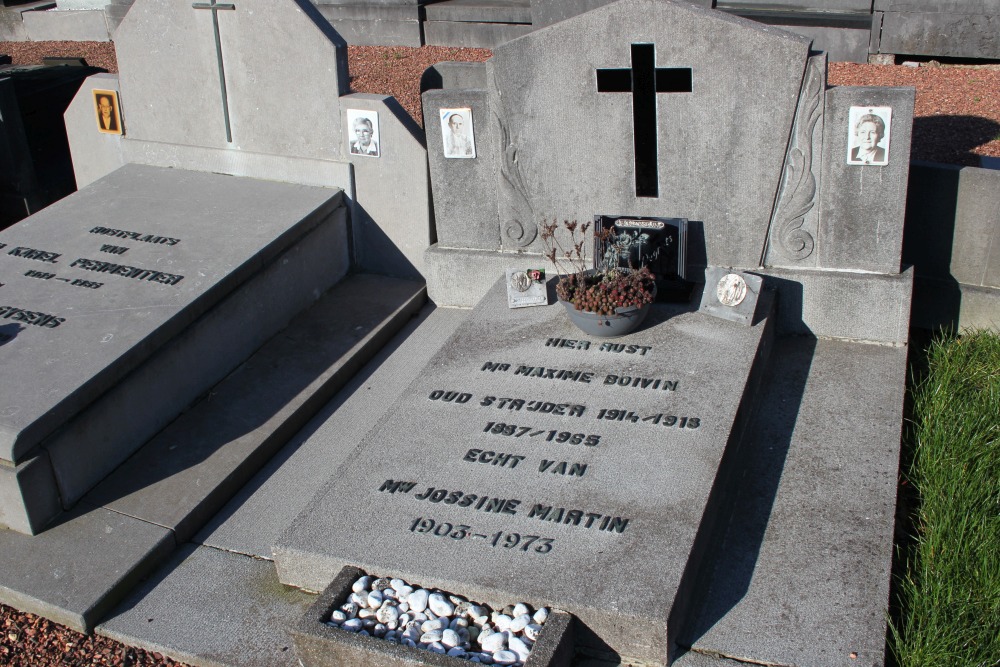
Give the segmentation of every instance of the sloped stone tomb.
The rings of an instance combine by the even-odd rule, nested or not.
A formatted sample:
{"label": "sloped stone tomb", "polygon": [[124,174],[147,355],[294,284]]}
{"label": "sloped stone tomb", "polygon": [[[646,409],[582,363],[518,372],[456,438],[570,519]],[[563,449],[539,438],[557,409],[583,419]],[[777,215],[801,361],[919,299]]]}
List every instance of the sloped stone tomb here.
{"label": "sloped stone tomb", "polygon": [[199,395],[223,376],[347,270],[344,212],[340,191],[129,164],[104,179],[0,233],[0,358],[6,386],[0,396],[0,524],[24,532],[38,532],[60,509],[67,508]]}
{"label": "sloped stone tomb", "polygon": [[279,576],[284,583],[322,591],[345,565],[434,586],[489,603],[517,599],[570,612],[580,620],[584,645],[666,665],[686,604],[713,506],[724,489],[724,454],[737,445],[768,342],[768,319],[747,328],[677,306],[655,305],[643,329],[615,341],[582,338],[559,305],[508,310],[502,283],[497,284],[404,394],[388,419],[375,426],[353,455],[283,535],[274,549]]}

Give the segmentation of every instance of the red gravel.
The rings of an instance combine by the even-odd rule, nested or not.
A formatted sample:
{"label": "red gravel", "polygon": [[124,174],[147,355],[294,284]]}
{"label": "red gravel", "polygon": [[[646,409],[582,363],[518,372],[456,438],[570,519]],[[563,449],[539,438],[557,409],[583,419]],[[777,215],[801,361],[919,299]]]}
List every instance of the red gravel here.
{"label": "red gravel", "polygon": [[[939,66],[933,63],[918,67],[873,65],[849,63],[830,63],[828,79],[830,85],[855,86],[914,86],[917,90],[912,155],[914,159],[978,166],[978,155],[1000,157],[1000,65],[973,66]],[[406,111],[422,126],[419,91],[420,76],[429,65],[448,60],[484,61],[492,54],[486,49],[439,47],[374,47],[348,46],[348,58],[352,91],[394,95]],[[15,64],[39,63],[43,55],[84,57],[89,64],[117,72],[113,44],[94,42],[0,42],[0,53],[9,54]]]}
{"label": "red gravel", "polygon": [[0,604],[0,664],[12,667],[77,667],[102,665],[128,667],[186,667],[181,663],[177,663],[159,654],[125,646],[117,642],[99,636],[86,636],[35,615],[22,613]]}
{"label": "red gravel", "polygon": [[[846,63],[830,63],[828,80],[831,85],[870,86],[914,86],[917,90],[912,156],[916,159],[962,164],[978,164],[978,155],[1000,156],[1000,65],[975,67],[961,66],[883,66]],[[180,663],[100,637],[87,637],[46,620],[0,605],[0,664],[14,667],[108,665],[163,667],[183,667]],[[437,47],[351,47],[347,48],[352,91],[392,95],[422,125],[419,91],[420,76],[429,65],[447,60],[484,61],[492,55],[485,49]],[[82,57],[91,65],[118,72],[114,49],[110,43],[87,42],[0,42],[0,54],[10,54],[13,64],[38,64],[43,56]]]}

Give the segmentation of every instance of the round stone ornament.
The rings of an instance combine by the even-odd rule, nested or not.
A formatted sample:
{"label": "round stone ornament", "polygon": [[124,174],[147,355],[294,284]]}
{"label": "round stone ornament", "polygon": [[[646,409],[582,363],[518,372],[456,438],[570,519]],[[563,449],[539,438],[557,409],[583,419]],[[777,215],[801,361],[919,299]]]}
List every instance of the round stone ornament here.
{"label": "round stone ornament", "polygon": [[734,307],[742,303],[746,296],[748,290],[746,282],[742,276],[734,273],[728,273],[719,280],[716,290],[716,294],[720,304],[730,307]]}

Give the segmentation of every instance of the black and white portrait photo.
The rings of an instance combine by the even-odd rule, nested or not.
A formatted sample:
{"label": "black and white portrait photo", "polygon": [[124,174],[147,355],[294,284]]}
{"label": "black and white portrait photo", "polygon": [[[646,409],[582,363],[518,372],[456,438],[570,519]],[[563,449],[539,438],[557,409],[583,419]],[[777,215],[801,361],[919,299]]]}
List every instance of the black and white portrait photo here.
{"label": "black and white portrait photo", "polygon": [[444,154],[446,158],[476,158],[472,114],[471,108],[439,109],[443,140]]}
{"label": "black and white portrait photo", "polygon": [[347,109],[347,136],[351,155],[352,154],[379,158],[380,154],[378,115],[377,111]]}
{"label": "black and white portrait photo", "polygon": [[891,107],[850,107],[849,116],[848,165],[869,165],[884,166],[888,164],[890,134],[891,112]]}
{"label": "black and white portrait photo", "polygon": [[123,135],[121,120],[120,109],[118,99],[117,92],[112,90],[105,90],[93,89],[93,96],[95,108],[97,116],[97,124],[99,132],[108,134]]}

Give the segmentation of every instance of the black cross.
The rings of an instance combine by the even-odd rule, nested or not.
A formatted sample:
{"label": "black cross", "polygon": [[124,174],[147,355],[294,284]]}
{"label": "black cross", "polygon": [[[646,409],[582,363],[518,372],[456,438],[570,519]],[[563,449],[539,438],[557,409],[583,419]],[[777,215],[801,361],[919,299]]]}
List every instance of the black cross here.
{"label": "black cross", "polygon": [[193,2],[192,7],[196,9],[208,9],[212,11],[212,15],[217,56],[218,68],[221,87],[221,92],[223,107],[227,142],[232,143],[232,138],[230,120],[228,105],[228,100],[218,19],[218,10],[235,10],[235,5],[231,3],[218,4],[215,0],[211,0],[208,2]]}
{"label": "black cross", "polygon": [[631,44],[631,69],[596,69],[598,92],[632,92],[636,197],[658,197],[657,144],[657,93],[692,92],[692,68],[655,68],[655,46],[651,44]]}

